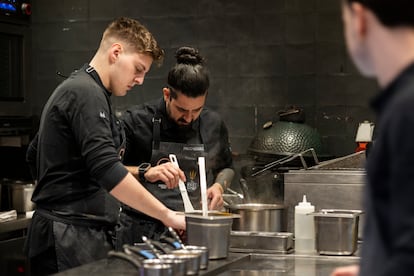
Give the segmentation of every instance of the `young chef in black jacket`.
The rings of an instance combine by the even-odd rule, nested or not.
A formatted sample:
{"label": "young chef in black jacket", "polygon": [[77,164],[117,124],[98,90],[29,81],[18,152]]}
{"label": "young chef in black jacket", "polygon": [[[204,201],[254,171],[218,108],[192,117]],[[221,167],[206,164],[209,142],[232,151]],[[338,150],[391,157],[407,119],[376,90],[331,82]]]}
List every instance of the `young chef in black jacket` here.
{"label": "young chef in black jacket", "polygon": [[[174,210],[184,211],[183,201],[177,186],[179,178],[184,181],[190,198],[195,209],[201,209],[199,174],[197,159],[200,155],[206,157],[209,209],[216,209],[222,207],[223,203],[222,194],[233,178],[232,159],[227,129],[223,121],[217,113],[205,108],[205,104],[209,83],[209,75],[203,59],[195,48],[188,47],[180,47],[176,53],[177,62],[168,73],[167,87],[163,88],[163,98],[152,102],[130,108],[122,118],[125,124],[127,140],[127,147],[124,162],[132,173],[139,178],[148,190],[168,207]],[[161,234],[166,231],[165,226],[159,221],[129,208],[124,208],[120,218],[123,226],[117,234],[118,246],[140,242],[142,235],[158,240]],[[175,168],[167,158],[170,153],[176,153],[180,169]]]}
{"label": "young chef in black jacket", "polygon": [[113,114],[111,106],[111,95],[124,96],[134,85],[141,85],[153,61],[160,62],[163,57],[163,52],[149,31],[136,20],[125,18],[120,18],[111,23],[104,32],[99,48],[90,62],[74,73],[57,87],[47,102],[42,113],[38,135],[29,148],[27,156],[36,172],[38,183],[32,198],[36,205],[26,244],[26,250],[31,261],[32,274],[50,274],[106,257],[107,252],[113,248],[112,234],[119,217],[120,204],[118,200],[128,205],[160,220],[167,225],[181,229],[185,228],[184,217],[167,208],[148,192],[126,169],[121,162],[125,139],[120,123]]}
{"label": "young chef in black jacket", "polygon": [[380,93],[372,102],[372,107],[377,114],[376,137],[367,159],[367,185],[365,191],[365,204],[366,215],[361,254],[360,266],[340,268],[331,274],[336,276],[357,275],[359,270],[359,276],[413,275],[414,265],[414,127],[414,0],[344,0],[342,6],[346,40],[349,53],[362,74],[366,76],[375,77],[381,89]]}

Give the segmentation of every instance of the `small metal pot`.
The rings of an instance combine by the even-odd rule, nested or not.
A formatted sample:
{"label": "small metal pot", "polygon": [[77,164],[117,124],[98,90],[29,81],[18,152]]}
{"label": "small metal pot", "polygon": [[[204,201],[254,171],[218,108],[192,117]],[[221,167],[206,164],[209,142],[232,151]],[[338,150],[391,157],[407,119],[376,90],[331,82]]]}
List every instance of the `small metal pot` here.
{"label": "small metal pot", "polygon": [[147,259],[143,261],[140,260],[134,256],[130,254],[123,252],[118,252],[113,250],[108,252],[108,257],[122,259],[130,263],[135,266],[139,273],[139,275],[148,276],[169,276],[173,275],[173,269],[171,265],[163,262],[162,260],[156,259]]}
{"label": "small metal pot", "polygon": [[35,185],[32,183],[19,181],[15,181],[14,183],[10,185],[11,189],[12,201],[12,208],[16,210],[19,213],[25,213],[25,212],[34,210],[35,205],[31,200],[32,195],[35,188]]}
{"label": "small metal pot", "polygon": [[181,257],[176,255],[170,254],[164,254],[159,256],[161,261],[162,259],[163,263],[169,264],[171,265],[173,269],[173,274],[171,275],[177,276],[181,276],[186,274],[186,264],[188,261],[188,259],[186,258],[179,258]]}
{"label": "small metal pot", "polygon": [[173,273],[173,269],[172,265],[163,262],[163,260],[157,259],[147,259],[142,262],[141,273],[141,275],[148,276],[169,276],[174,275]]}
{"label": "small metal pot", "polygon": [[240,214],[240,219],[234,221],[232,228],[234,231],[273,232],[281,232],[286,231],[285,209],[284,205],[274,204],[248,203],[242,204],[231,205],[227,207],[231,213]]}
{"label": "small metal pot", "polygon": [[174,255],[186,260],[186,275],[196,275],[199,273],[201,260],[201,253],[192,252],[188,250],[182,249],[178,249],[180,250],[175,250],[171,252]]}
{"label": "small metal pot", "polygon": [[208,268],[209,256],[209,251],[207,247],[205,246],[187,245],[186,247],[185,245],[185,250],[192,252],[200,253],[200,258],[201,256],[200,263],[200,269],[203,270],[204,270]]}

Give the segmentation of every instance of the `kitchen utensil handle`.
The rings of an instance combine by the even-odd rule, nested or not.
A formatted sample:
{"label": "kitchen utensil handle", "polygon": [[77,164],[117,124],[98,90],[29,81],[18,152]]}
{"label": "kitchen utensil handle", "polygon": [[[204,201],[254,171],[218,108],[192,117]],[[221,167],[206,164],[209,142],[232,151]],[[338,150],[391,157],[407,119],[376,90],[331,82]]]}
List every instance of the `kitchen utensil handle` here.
{"label": "kitchen utensil handle", "polygon": [[[184,183],[180,178],[179,180],[179,189],[183,200],[185,213],[186,212],[193,212],[194,210],[194,209],[188,195],[188,193]],[[176,157],[174,154],[170,154],[169,157],[170,161],[178,168],[179,168],[178,162]]]}
{"label": "kitchen utensil handle", "polygon": [[141,267],[141,263],[135,258],[122,252],[119,252],[111,250],[111,251],[108,252],[108,257],[113,257],[125,260],[132,264],[133,265],[138,269],[142,268]]}
{"label": "kitchen utensil handle", "polygon": [[128,254],[134,253],[135,254],[146,259],[155,259],[156,257],[155,255],[147,250],[141,249],[134,246],[128,245],[129,244],[124,244],[123,246],[124,252],[126,252]]}
{"label": "kitchen utensil handle", "polygon": [[172,227],[168,227],[168,229],[171,234],[176,241],[178,241],[183,249],[187,249],[186,248],[184,244],[176,232]]}
{"label": "kitchen utensil handle", "polygon": [[244,196],[241,194],[237,192],[230,188],[225,189],[232,194],[235,195],[241,199],[244,199]]}
{"label": "kitchen utensil handle", "polygon": [[157,258],[160,259],[160,255],[155,247],[152,243],[146,236],[142,236],[142,240],[149,246],[154,253]]}
{"label": "kitchen utensil handle", "polygon": [[167,243],[175,249],[179,249],[183,248],[181,243],[174,238],[170,237],[162,236],[161,239],[162,242],[166,242]]}

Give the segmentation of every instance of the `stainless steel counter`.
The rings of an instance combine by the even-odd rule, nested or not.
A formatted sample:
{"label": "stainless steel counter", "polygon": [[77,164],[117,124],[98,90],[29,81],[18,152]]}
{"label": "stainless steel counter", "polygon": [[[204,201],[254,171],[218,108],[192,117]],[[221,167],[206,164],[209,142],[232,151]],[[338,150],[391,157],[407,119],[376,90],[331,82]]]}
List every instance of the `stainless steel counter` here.
{"label": "stainless steel counter", "polygon": [[[209,276],[215,275],[219,275],[223,276],[228,275],[271,275],[304,276],[320,276],[329,275],[335,267],[339,266],[355,264],[359,263],[359,258],[354,256],[327,256],[315,255],[277,254],[258,254],[236,253],[230,253],[226,259],[216,260],[210,260],[208,270],[200,270],[199,275]],[[119,259],[105,259],[62,272],[57,275],[121,275],[136,275],[138,271],[129,263]]]}
{"label": "stainless steel counter", "polygon": [[26,231],[31,220],[31,218],[27,217],[24,215],[19,214],[17,217],[18,218],[13,220],[2,222],[0,222],[0,235],[5,233],[9,233],[14,231],[23,230],[21,231]]}
{"label": "stainless steel counter", "polygon": [[236,275],[250,276],[259,275],[275,275],[298,276],[329,276],[335,267],[347,265],[356,264],[360,261],[358,257],[350,256],[345,257],[312,255],[312,256],[290,254],[286,255],[254,254],[249,254],[247,257],[229,264],[223,268],[224,270],[217,273],[208,273],[205,275],[221,275],[219,276]]}

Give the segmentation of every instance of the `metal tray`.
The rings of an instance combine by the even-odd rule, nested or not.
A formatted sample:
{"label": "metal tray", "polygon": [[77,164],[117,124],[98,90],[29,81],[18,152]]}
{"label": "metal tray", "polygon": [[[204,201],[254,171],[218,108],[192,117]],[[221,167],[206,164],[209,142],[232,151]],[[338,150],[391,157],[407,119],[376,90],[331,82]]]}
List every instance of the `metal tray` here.
{"label": "metal tray", "polygon": [[262,232],[240,231],[231,231],[230,240],[230,246],[229,251],[233,252],[254,253],[272,253],[287,254],[293,252],[293,234],[288,232]]}

